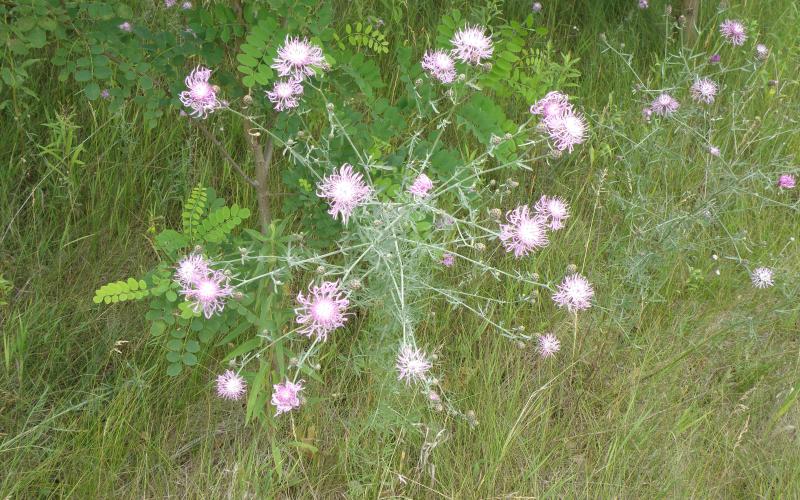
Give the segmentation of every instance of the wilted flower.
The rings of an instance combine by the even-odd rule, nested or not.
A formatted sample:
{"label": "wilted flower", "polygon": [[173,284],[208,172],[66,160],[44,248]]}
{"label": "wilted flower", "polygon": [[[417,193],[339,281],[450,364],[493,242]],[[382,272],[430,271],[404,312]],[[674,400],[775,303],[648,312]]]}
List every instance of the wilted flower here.
{"label": "wilted flower", "polygon": [[577,273],[566,277],[557,287],[557,291],[552,297],[559,307],[564,307],[571,312],[587,309],[591,306],[591,301],[594,295],[594,291],[592,286],[586,278]]}
{"label": "wilted flower", "polygon": [[648,0],[639,0],[638,5],[640,9],[647,9],[649,6]]}
{"label": "wilted flower", "polygon": [[713,54],[713,55],[709,57],[709,63],[712,64],[718,64],[721,60],[721,56],[718,54]]}
{"label": "wilted flower", "polygon": [[123,31],[128,32],[132,32],[133,27],[132,26],[130,22],[126,21],[118,25],[118,28]]}
{"label": "wilted flower", "polygon": [[651,108],[654,113],[663,116],[668,116],[675,112],[679,107],[679,102],[667,93],[661,93],[651,104]]}
{"label": "wilted flower", "polygon": [[214,314],[222,311],[228,298],[233,295],[234,290],[229,283],[229,278],[224,272],[213,270],[209,270],[209,272],[190,283],[185,283],[180,291],[181,294],[185,296],[186,300],[192,302],[192,309],[198,314],[201,310],[207,319],[211,318]]}
{"label": "wilted flower", "polygon": [[751,280],[753,284],[756,288],[766,288],[770,287],[774,285],[773,277],[773,273],[772,269],[764,267],[760,267],[753,270],[751,274]]}
{"label": "wilted flower", "polygon": [[246,392],[246,381],[239,375],[231,370],[227,370],[222,374],[217,376],[216,382],[217,394],[220,398],[235,400],[239,399]]}
{"label": "wilted flower", "polygon": [[169,8],[173,7],[176,3],[176,0],[164,0],[164,3],[165,7]]}
{"label": "wilted flower", "polygon": [[426,70],[430,75],[443,83],[450,83],[454,81],[456,77],[456,73],[455,64],[451,56],[445,50],[437,50],[433,51],[426,51],[422,61],[422,68]]}
{"label": "wilted flower", "polygon": [[418,176],[408,190],[410,194],[417,198],[423,198],[427,196],[430,190],[433,186],[432,180],[424,173]]}
{"label": "wilted flower", "polygon": [[547,219],[539,215],[531,216],[529,209],[527,205],[521,205],[506,214],[507,224],[501,224],[500,238],[507,252],[513,252],[516,258],[524,256],[531,252],[548,245],[549,241],[547,235],[545,224]]}
{"label": "wilted flower", "polygon": [[274,109],[278,112],[297,107],[299,104],[298,96],[303,95],[303,88],[299,81],[290,78],[289,80],[281,81],[276,81],[273,87],[272,91],[265,91],[270,102],[274,103]]}
{"label": "wilted flower", "polygon": [[576,112],[569,112],[558,115],[552,115],[545,118],[543,122],[550,137],[558,151],[562,151],[566,150],[572,152],[575,145],[584,143],[586,136],[586,130],[587,126],[585,120],[581,114]]}
{"label": "wilted flower", "polygon": [[192,8],[192,3],[188,1],[186,1],[182,3],[181,7],[182,9],[187,10]]}
{"label": "wilted flower", "polygon": [[702,78],[695,81],[690,90],[691,95],[696,102],[703,102],[707,104],[713,103],[718,90],[717,84],[711,80],[706,78]]}
{"label": "wilted flower", "polygon": [[454,261],[455,259],[454,255],[449,253],[445,253],[442,257],[441,263],[446,267],[451,267],[454,265]]}
{"label": "wilted flower", "polygon": [[530,107],[530,112],[535,115],[539,115],[546,119],[551,116],[560,116],[560,115],[572,113],[573,110],[571,105],[568,100],[568,96],[558,91],[550,91],[545,96]]}
{"label": "wilted flower", "polygon": [[427,371],[431,368],[431,364],[428,360],[427,357],[421,350],[410,345],[403,345],[399,351],[397,357],[396,366],[398,373],[398,380],[403,380],[408,384],[414,381],[424,381]]}
{"label": "wilted flower", "polygon": [[538,346],[537,347],[540,354],[542,358],[546,358],[552,356],[560,350],[560,342],[555,335],[551,334],[539,335],[537,342]]}
{"label": "wilted flower", "polygon": [[309,286],[309,294],[305,297],[302,292],[298,293],[297,300],[299,305],[295,310],[296,322],[302,326],[297,332],[309,337],[314,336],[319,340],[326,341],[329,333],[344,325],[348,318],[346,310],[349,305],[349,301],[344,293],[340,290],[338,282],[324,282],[319,286]]}
{"label": "wilted flower", "polygon": [[652,108],[648,107],[644,107],[642,111],[642,115],[645,121],[648,122],[650,121],[652,116],[653,112]]}
{"label": "wilted flower", "polygon": [[790,174],[783,174],[779,176],[778,183],[778,187],[785,189],[793,189],[796,185],[796,180],[794,176]]}
{"label": "wilted flower", "polygon": [[739,20],[726,20],[720,24],[720,32],[725,39],[734,46],[739,46],[743,45],[747,38],[745,27]]}
{"label": "wilted flower", "polygon": [[456,58],[465,63],[474,64],[480,64],[482,60],[490,58],[493,52],[491,37],[485,35],[485,28],[477,26],[472,26],[467,25],[455,33],[451,41],[454,46],[454,54]]}
{"label": "wilted flower", "polygon": [[719,157],[721,153],[719,148],[714,146],[709,146],[708,149],[709,154],[713,155],[711,156]]}
{"label": "wilted flower", "polygon": [[538,215],[550,220],[548,225],[551,230],[558,230],[564,227],[563,221],[569,217],[568,205],[563,199],[557,196],[554,197],[542,196],[539,201],[535,204],[534,209]]}
{"label": "wilted flower", "polygon": [[196,116],[201,118],[205,118],[217,108],[222,105],[217,98],[215,89],[209,82],[212,70],[198,65],[184,80],[188,90],[181,92],[179,96],[180,100],[183,105],[192,109],[191,115]]}
{"label": "wilted flower", "polygon": [[532,10],[534,13],[538,13],[542,11],[542,4],[539,2],[534,2],[532,6]]}
{"label": "wilted flower", "polygon": [[321,48],[310,43],[306,38],[300,39],[299,37],[291,38],[287,35],[284,45],[279,49],[273,65],[271,67],[277,70],[279,75],[284,77],[291,76],[300,81],[307,77],[314,76],[317,69],[327,69],[328,66],[323,56]]}
{"label": "wilted flower", "polygon": [[295,384],[287,379],[284,383],[273,385],[273,392],[271,400],[271,404],[276,407],[276,412],[275,416],[288,412],[300,406],[301,402],[298,395],[300,391],[304,389],[303,383],[302,379]]}
{"label": "wilted flower", "polygon": [[317,197],[326,198],[330,206],[328,213],[336,219],[341,213],[343,223],[346,224],[354,209],[368,199],[373,191],[363,180],[362,174],[353,172],[353,166],[347,163],[341,166],[339,171],[324,177],[322,181],[317,184]]}
{"label": "wilted flower", "polygon": [[766,45],[762,44],[757,44],[756,47],[756,54],[757,58],[761,60],[765,60],[768,58],[769,54],[769,50]]}

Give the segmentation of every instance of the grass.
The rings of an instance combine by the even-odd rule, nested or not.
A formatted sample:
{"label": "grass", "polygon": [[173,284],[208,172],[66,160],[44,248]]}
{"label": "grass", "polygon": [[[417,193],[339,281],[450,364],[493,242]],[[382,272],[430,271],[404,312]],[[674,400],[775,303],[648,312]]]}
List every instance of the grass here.
{"label": "grass", "polygon": [[[208,386],[219,365],[214,359],[175,380],[165,376],[160,347],[149,339],[141,305],[95,308],[90,299],[98,284],[147,270],[156,257],[150,242],[154,231],[176,223],[182,198],[200,180],[240,203],[255,207],[254,198],[206,142],[187,127],[167,122],[151,132],[144,131],[134,106],[118,117],[88,106],[73,88],[60,86],[42,64],[36,89],[42,99],[0,132],[4,165],[0,175],[0,272],[14,285],[0,311],[4,364],[0,373],[0,495],[4,497],[368,497],[387,496],[475,498],[500,496],[611,497],[800,497],[798,435],[800,377],[797,248],[789,239],[798,235],[796,194],[781,199],[764,188],[782,158],[789,156],[797,169],[798,134],[775,136],[780,127],[789,127],[800,103],[797,75],[800,11],[792,0],[735,1],[730,14],[704,7],[699,49],[712,50],[714,23],[727,16],[755,20],[774,53],[767,70],[784,85],[779,96],[755,95],[739,109],[758,134],[726,122],[718,127],[721,148],[742,153],[724,169],[708,161],[689,134],[662,131],[641,149],[625,141],[646,141],[641,122],[627,117],[614,129],[593,126],[595,147],[609,143],[612,154],[541,166],[521,178],[520,199],[539,192],[566,193],[574,212],[559,244],[532,271],[559,277],[570,263],[592,278],[598,291],[598,305],[578,321],[579,356],[570,358],[572,318],[554,311],[546,299],[494,313],[496,317],[534,331],[553,330],[565,341],[563,356],[542,364],[530,346],[521,348],[497,336],[486,324],[442,302],[431,303],[418,335],[425,345],[437,347],[443,384],[461,409],[474,411],[475,425],[429,411],[397,390],[391,373],[368,353],[384,330],[368,318],[346,338],[333,340],[320,358],[326,390],[276,431],[244,424],[241,408],[216,400]],[[573,90],[583,107],[600,112],[610,103],[638,109],[634,78],[621,59],[604,50],[599,34],[636,55],[631,63],[649,85],[659,88],[666,46],[660,1],[645,12],[632,11],[628,1],[546,2],[544,16],[555,46],[581,58],[579,87]],[[416,2],[390,30],[424,48],[440,15],[455,5],[468,12],[471,1]],[[752,290],[746,272],[726,257],[737,256],[752,263],[770,262],[780,269],[774,289]],[[391,18],[392,3],[338,1],[339,19]],[[459,274],[457,267],[452,280],[463,279],[482,293],[514,297],[524,290]],[[523,12],[528,2],[508,2],[507,16]],[[700,216],[711,200],[716,204],[713,222]]]}

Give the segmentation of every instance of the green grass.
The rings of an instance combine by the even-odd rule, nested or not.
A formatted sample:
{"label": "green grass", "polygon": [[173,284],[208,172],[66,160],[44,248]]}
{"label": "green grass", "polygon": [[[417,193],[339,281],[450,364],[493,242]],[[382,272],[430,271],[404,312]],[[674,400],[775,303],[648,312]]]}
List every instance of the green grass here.
{"label": "green grass", "polygon": [[[680,158],[629,148],[621,137],[595,129],[594,147],[609,143],[615,152],[591,162],[585,151],[569,162],[535,165],[535,173],[518,176],[520,200],[532,193],[559,192],[571,199],[574,215],[546,258],[528,270],[559,277],[570,263],[592,278],[598,292],[597,306],[578,320],[579,355],[571,357],[573,321],[543,299],[492,313],[509,324],[524,325],[529,332],[554,331],[566,343],[560,357],[542,364],[529,345],[521,348],[499,337],[483,321],[441,302],[431,302],[417,334],[422,343],[437,349],[444,388],[463,411],[474,411],[476,425],[432,411],[397,387],[386,365],[367,356],[384,330],[371,317],[329,343],[319,357],[325,387],[315,391],[306,407],[274,430],[245,424],[241,407],[216,400],[209,386],[224,353],[216,351],[203,366],[176,379],[167,378],[160,346],[150,339],[141,304],[95,307],[90,298],[98,285],[147,270],[157,258],[150,243],[155,231],[177,223],[183,197],[199,180],[243,205],[255,207],[255,198],[209,145],[188,127],[168,121],[152,132],[145,132],[134,106],[118,117],[89,106],[73,88],[60,86],[45,65],[38,66],[40,101],[24,116],[4,111],[0,204],[0,272],[14,285],[0,311],[3,361],[0,382],[0,496],[12,498],[58,497],[370,497],[387,496],[472,498],[501,496],[608,497],[800,497],[799,406],[800,376],[797,247],[788,240],[799,235],[797,194],[784,197],[784,205],[764,202],[764,181],[744,177],[755,170],[772,174],[778,157],[791,156],[797,166],[800,138],[790,121],[800,105],[798,82],[800,11],[792,0],[735,1],[731,17],[753,19],[774,53],[768,71],[784,85],[779,96],[759,95],[741,109],[764,133],[737,133],[742,156],[725,172],[710,164],[687,135],[662,133],[657,139],[682,149]],[[542,2],[555,47],[581,58],[579,87],[571,91],[585,108],[600,112],[610,101],[632,109],[634,79],[620,59],[602,50],[600,33],[634,53],[633,66],[657,88],[665,42],[660,2],[631,16],[630,1]],[[386,29],[422,48],[428,43],[440,15],[456,5],[466,12],[473,1],[412,2],[403,21]],[[778,287],[754,291],[744,270],[724,258],[738,252],[752,262],[779,262]],[[391,18],[390,2],[337,2],[341,19]],[[705,206],[706,167],[727,191],[713,224],[696,215]],[[457,274],[452,275],[485,294],[514,297],[524,292],[506,283]],[[707,5],[699,48],[710,51],[715,11]],[[642,140],[642,122],[628,118],[625,136]],[[764,141],[778,126],[794,128],[794,134]],[[508,16],[527,10],[528,1],[506,5]],[[507,102],[508,115],[520,115],[520,103]],[[731,136],[720,133],[721,146],[732,148]],[[242,146],[232,144],[239,158],[247,161]],[[614,157],[623,147],[629,153],[623,161]],[[393,68],[383,65],[387,81]]]}

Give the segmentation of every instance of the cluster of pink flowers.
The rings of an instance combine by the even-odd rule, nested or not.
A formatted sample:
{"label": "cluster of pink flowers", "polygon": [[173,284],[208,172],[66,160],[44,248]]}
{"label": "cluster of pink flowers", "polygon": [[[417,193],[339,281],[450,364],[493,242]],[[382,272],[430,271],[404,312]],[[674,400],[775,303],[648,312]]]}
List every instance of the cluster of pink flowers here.
{"label": "cluster of pink flowers", "polygon": [[734,46],[739,46],[743,45],[747,38],[745,26],[740,21],[736,20],[726,20],[720,24],[720,32],[725,39]]}
{"label": "cluster of pink flowers", "polygon": [[224,309],[227,299],[233,296],[234,290],[230,283],[230,279],[226,273],[213,269],[208,261],[199,254],[191,254],[180,261],[176,268],[175,279],[182,287],[180,292],[192,305],[195,312],[202,312],[207,319]]}
{"label": "cluster of pink flowers", "polygon": [[275,416],[288,412],[300,406],[302,402],[299,396],[299,392],[304,389],[304,382],[301,380],[296,383],[287,380],[282,383],[273,385],[273,392],[271,400],[271,404],[276,407],[276,412]]}
{"label": "cluster of pink flowers", "polygon": [[398,373],[398,380],[405,381],[407,385],[413,381],[417,382],[421,382],[425,381],[426,373],[432,366],[427,357],[421,350],[410,345],[403,345],[398,354],[396,362],[396,366]]}
{"label": "cluster of pink flowers", "polygon": [[454,255],[449,253],[446,253],[442,255],[442,257],[441,262],[443,266],[447,267],[451,267],[455,264],[455,259]]}
{"label": "cluster of pink flowers", "polygon": [[433,187],[433,182],[427,175],[423,173],[418,176],[408,190],[409,193],[416,198],[419,199],[427,197],[429,192]]}
{"label": "cluster of pink flowers", "polygon": [[783,174],[779,176],[778,182],[778,186],[783,189],[793,189],[796,185],[796,180],[794,176],[790,174]]}
{"label": "cluster of pink flowers", "polygon": [[577,273],[566,277],[558,286],[556,293],[551,297],[559,307],[565,308],[570,312],[575,312],[586,309],[591,308],[591,301],[594,295],[594,291],[592,286],[586,278]]}
{"label": "cluster of pink flowers", "polygon": [[691,87],[690,90],[692,97],[696,102],[700,102],[708,104],[712,104],[714,102],[718,89],[717,84],[708,78],[702,78],[696,80]]}
{"label": "cluster of pink flowers", "polygon": [[235,400],[240,399],[242,395],[246,392],[246,383],[244,379],[234,371],[226,370],[224,373],[218,376],[216,381],[217,393],[220,398]]}
{"label": "cluster of pink flowers", "polygon": [[456,70],[454,58],[465,64],[478,65],[492,56],[493,48],[491,37],[485,34],[485,28],[478,26],[472,26],[468,25],[456,32],[451,40],[454,49],[448,51],[440,49],[426,51],[422,60],[422,67],[434,78],[443,83],[452,83],[456,78]]}
{"label": "cluster of pink flowers", "polygon": [[341,213],[343,224],[347,223],[355,208],[362,204],[372,195],[373,191],[364,181],[362,174],[353,172],[353,166],[345,162],[338,171],[324,177],[321,182],[317,184],[317,197],[327,199],[330,207],[328,213],[336,219]]}
{"label": "cluster of pink flowers", "polygon": [[274,82],[272,91],[265,91],[269,101],[274,104],[274,109],[279,112],[297,107],[299,103],[299,98],[303,93],[302,83],[305,79],[316,75],[317,71],[323,71],[329,68],[320,47],[312,44],[305,38],[292,38],[287,36],[283,46],[279,49],[271,67],[277,70],[279,76],[288,78]]}
{"label": "cluster of pink flowers", "polygon": [[212,72],[211,70],[202,66],[197,66],[185,79],[187,90],[180,93],[179,97],[182,104],[192,110],[191,115],[202,118],[206,118],[211,113],[222,105],[217,96],[217,88],[209,83]]}
{"label": "cluster of pink flowers", "polygon": [[348,319],[347,308],[349,304],[349,300],[339,286],[339,282],[324,282],[319,286],[310,286],[308,296],[300,292],[297,297],[298,306],[295,310],[296,322],[301,326],[298,332],[309,337],[315,337],[319,340],[326,341],[329,334],[338,328],[343,326]]}
{"label": "cluster of pink flowers", "polygon": [[507,252],[513,252],[516,258],[520,258],[548,245],[549,241],[547,230],[558,230],[564,227],[564,222],[569,216],[568,204],[560,197],[542,196],[534,206],[534,213],[532,213],[527,205],[521,205],[506,214],[507,224],[500,224],[500,238]]}
{"label": "cluster of pink flowers", "polygon": [[529,108],[531,113],[542,117],[542,124],[553,142],[556,149],[560,151],[567,150],[572,153],[575,145],[583,143],[586,137],[587,124],[584,118],[580,113],[575,111],[569,101],[567,95],[557,91],[551,91]]}

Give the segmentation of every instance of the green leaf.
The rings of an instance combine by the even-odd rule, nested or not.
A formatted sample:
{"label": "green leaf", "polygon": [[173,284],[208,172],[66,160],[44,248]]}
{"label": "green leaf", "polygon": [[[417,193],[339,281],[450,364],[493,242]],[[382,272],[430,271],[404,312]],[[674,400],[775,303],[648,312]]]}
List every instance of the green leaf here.
{"label": "green leaf", "polygon": [[168,367],[166,371],[167,375],[173,377],[177,376],[181,373],[183,369],[183,365],[180,363],[173,363],[168,366]]}
{"label": "green leaf", "polygon": [[150,332],[152,336],[159,336],[163,334],[166,328],[166,324],[162,321],[156,321],[151,324]]}
{"label": "green leaf", "polygon": [[89,81],[92,79],[92,75],[91,71],[84,69],[83,70],[79,70],[74,73],[74,78],[76,82],[84,82]]}
{"label": "green leaf", "polygon": [[182,359],[183,363],[188,366],[193,366],[197,364],[198,360],[195,354],[187,352],[183,354]]}
{"label": "green leaf", "polygon": [[195,353],[199,352],[201,348],[199,343],[195,340],[189,340],[186,344],[185,350],[190,353]]}

